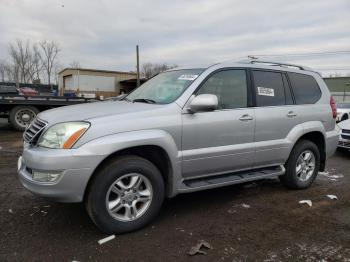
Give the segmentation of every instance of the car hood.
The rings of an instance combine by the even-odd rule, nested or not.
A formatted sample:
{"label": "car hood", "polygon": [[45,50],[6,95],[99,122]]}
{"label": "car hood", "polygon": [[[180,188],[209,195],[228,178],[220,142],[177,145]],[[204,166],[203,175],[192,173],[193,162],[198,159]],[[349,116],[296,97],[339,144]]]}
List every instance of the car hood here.
{"label": "car hood", "polygon": [[337,108],[337,112],[341,112],[342,113],[350,111],[350,109],[348,108]]}
{"label": "car hood", "polygon": [[338,126],[342,129],[349,129],[350,131],[350,118],[349,120],[345,120],[338,123]]}
{"label": "car hood", "polygon": [[41,112],[37,117],[47,122],[50,124],[69,121],[74,121],[91,120],[89,119],[104,117],[112,115],[117,115],[137,112],[142,111],[158,110],[162,105],[151,104],[141,103],[135,102],[137,103],[122,101],[107,101],[103,102],[94,102],[76,105],[68,106],[61,107]]}

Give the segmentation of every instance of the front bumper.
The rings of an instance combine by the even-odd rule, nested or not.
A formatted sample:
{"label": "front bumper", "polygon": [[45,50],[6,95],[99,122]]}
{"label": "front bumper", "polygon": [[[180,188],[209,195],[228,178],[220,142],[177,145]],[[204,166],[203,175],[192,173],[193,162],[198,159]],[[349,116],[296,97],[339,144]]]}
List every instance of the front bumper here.
{"label": "front bumper", "polygon": [[339,136],[338,147],[340,148],[349,149],[350,151],[350,133],[344,133],[343,129],[341,133]]}
{"label": "front bumper", "polygon": [[[85,152],[78,149],[72,149],[68,150],[62,149],[49,149],[34,147],[24,148],[22,157],[19,158],[18,163],[18,175],[21,182],[24,187],[31,192],[37,195],[47,197],[59,202],[81,202],[83,199],[85,190],[88,182],[93,172],[97,166],[102,160],[103,156],[90,155]],[[40,182],[33,180],[31,170],[34,170],[42,172],[60,172],[61,174],[60,178],[54,182]]]}

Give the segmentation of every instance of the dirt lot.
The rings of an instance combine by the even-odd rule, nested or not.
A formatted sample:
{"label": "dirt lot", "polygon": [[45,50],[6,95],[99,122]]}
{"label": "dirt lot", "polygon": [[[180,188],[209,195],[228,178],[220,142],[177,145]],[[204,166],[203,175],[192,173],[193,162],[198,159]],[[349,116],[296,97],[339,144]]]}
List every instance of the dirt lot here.
{"label": "dirt lot", "polygon": [[[7,261],[183,261],[350,261],[350,153],[338,153],[329,160],[327,168],[328,175],[319,175],[312,188],[302,191],[293,191],[285,189],[277,180],[266,180],[255,183],[184,195],[166,201],[159,217],[154,223],[140,231],[131,234],[119,235],[113,240],[101,246],[96,241],[107,236],[98,230],[90,220],[82,204],[69,204],[51,203],[26,191],[20,184],[16,175],[17,158],[21,153],[21,133],[10,130],[6,122],[0,122],[0,129],[0,211],[0,261]],[[207,251],[207,255],[188,256],[187,251],[200,240],[205,240],[211,244],[213,249]],[[313,207],[301,205],[297,202],[304,199],[313,200]],[[327,194],[337,195],[340,200],[329,200]]]}

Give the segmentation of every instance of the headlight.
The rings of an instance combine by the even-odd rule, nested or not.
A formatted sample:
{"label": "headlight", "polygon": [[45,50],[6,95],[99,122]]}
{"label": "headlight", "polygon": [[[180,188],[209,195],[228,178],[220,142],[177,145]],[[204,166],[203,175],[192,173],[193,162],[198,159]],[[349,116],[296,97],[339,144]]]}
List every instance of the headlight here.
{"label": "headlight", "polygon": [[64,123],[60,123],[55,125],[51,127],[41,136],[39,140],[38,145],[42,147],[61,149],[70,149],[79,139],[86,131],[89,128],[90,124],[86,122],[66,122]]}

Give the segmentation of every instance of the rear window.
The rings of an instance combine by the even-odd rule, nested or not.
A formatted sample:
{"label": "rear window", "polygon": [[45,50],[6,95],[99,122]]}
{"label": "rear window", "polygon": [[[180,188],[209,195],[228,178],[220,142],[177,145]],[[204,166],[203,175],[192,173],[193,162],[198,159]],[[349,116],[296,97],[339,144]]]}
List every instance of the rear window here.
{"label": "rear window", "polygon": [[296,104],[313,104],[317,102],[320,98],[321,96],[321,91],[314,77],[307,75],[296,73],[288,73],[289,79],[290,79],[294,95],[296,102]]}

